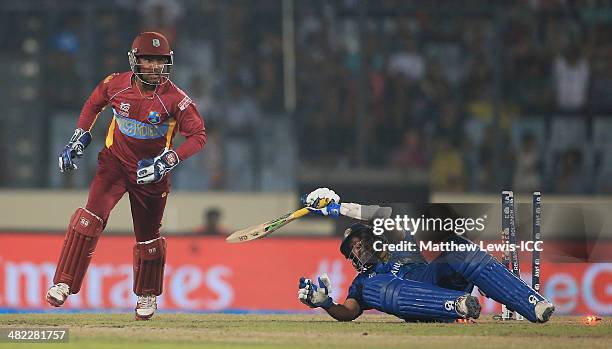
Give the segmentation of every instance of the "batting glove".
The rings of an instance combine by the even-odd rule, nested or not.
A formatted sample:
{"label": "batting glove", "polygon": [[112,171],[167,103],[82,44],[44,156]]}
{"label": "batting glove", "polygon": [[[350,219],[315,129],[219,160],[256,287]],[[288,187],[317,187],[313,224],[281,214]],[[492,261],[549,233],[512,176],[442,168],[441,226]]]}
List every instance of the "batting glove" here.
{"label": "batting glove", "polygon": [[340,214],[340,198],[333,190],[326,188],[318,188],[310,193],[306,196],[301,198],[304,205],[306,205],[309,211],[320,215],[336,217]]}
{"label": "batting glove", "polygon": [[164,149],[161,154],[152,159],[148,159],[140,160],[137,165],[137,184],[144,184],[157,183],[180,162],[179,158],[175,151],[165,148]]}
{"label": "batting glove", "polygon": [[312,308],[320,307],[324,309],[327,309],[333,305],[333,300],[329,295],[331,292],[331,282],[327,274],[325,273],[318,277],[318,286],[308,279],[301,277],[299,282],[298,299],[304,304]]}
{"label": "batting glove", "polygon": [[62,151],[59,157],[59,166],[60,172],[75,170],[78,168],[76,164],[75,158],[81,158],[84,154],[84,150],[91,142],[91,135],[89,131],[85,131],[81,128],[77,128],[67,144]]}

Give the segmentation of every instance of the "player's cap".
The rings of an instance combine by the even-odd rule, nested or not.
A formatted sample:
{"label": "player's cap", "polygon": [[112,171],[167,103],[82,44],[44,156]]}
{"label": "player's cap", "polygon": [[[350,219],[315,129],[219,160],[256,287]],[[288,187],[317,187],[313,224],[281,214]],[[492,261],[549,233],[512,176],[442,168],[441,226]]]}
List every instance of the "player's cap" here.
{"label": "player's cap", "polygon": [[132,51],[136,57],[141,56],[168,56],[173,55],[169,45],[168,41],[164,35],[160,33],[156,32],[142,32],[135,38],[132,44]]}

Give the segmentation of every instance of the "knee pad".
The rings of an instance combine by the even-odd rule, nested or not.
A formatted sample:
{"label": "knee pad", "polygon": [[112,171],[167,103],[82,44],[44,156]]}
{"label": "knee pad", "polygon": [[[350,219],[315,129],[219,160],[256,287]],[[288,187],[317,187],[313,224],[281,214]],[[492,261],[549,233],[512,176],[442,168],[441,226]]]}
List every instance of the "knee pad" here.
{"label": "knee pad", "polygon": [[[536,322],[537,318],[535,314],[535,306],[538,301],[545,300],[542,296],[500,263],[491,255],[477,248],[472,250],[447,252],[444,257],[451,268],[462,274],[465,278],[474,284],[489,298],[506,305],[510,309],[519,313],[532,322]],[[458,241],[476,246],[476,245],[460,237]]]}
{"label": "knee pad", "polygon": [[140,296],[145,295],[153,295],[160,296],[163,290],[163,283],[166,249],[166,241],[164,237],[160,237],[155,239],[143,242],[137,242],[134,247],[133,253],[134,259],[133,265],[134,271],[134,279],[133,290],[135,294]]}
{"label": "knee pad", "polygon": [[53,280],[55,284],[60,283],[65,283],[69,286],[71,294],[78,293],[80,289],[85,274],[94,252],[98,240],[103,229],[104,223],[102,219],[91,212],[83,208],[78,208],[72,216],[69,224],[56,271]]}
{"label": "knee pad", "polygon": [[455,311],[455,300],[466,293],[464,292],[446,289],[434,285],[406,279],[400,279],[390,275],[377,275],[364,281],[362,296],[364,302],[369,306],[383,312],[388,313],[409,321],[438,321],[449,322],[462,317]]}

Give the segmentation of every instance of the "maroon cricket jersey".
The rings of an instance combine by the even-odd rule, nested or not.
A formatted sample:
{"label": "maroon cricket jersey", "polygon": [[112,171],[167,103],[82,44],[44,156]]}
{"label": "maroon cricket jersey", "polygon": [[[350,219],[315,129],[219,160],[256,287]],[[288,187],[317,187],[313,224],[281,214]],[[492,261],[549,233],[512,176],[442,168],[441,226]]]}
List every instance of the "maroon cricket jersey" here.
{"label": "maroon cricket jersey", "polygon": [[206,141],[205,127],[202,119],[191,99],[171,81],[159,85],[152,95],[142,96],[132,79],[133,72],[125,72],[110,74],[96,87],[86,102],[81,112],[77,127],[86,130],[90,130],[95,122],[98,115],[108,104],[112,108],[113,117],[108,128],[105,145],[130,173],[135,175],[138,160],[156,157],[165,147],[172,148],[172,141],[177,131],[186,137],[186,141],[175,150],[181,161],[196,153],[202,149]]}

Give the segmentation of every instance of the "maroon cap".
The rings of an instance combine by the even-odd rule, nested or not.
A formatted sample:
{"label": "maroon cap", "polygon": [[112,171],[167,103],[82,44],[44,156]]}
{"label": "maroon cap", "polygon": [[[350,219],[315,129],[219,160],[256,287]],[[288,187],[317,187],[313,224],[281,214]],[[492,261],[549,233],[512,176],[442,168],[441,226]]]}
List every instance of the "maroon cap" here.
{"label": "maroon cap", "polygon": [[143,32],[138,35],[134,40],[132,45],[132,49],[135,56],[142,56],[146,55],[159,56],[170,56],[172,53],[168,42],[165,36],[160,33],[156,32]]}

